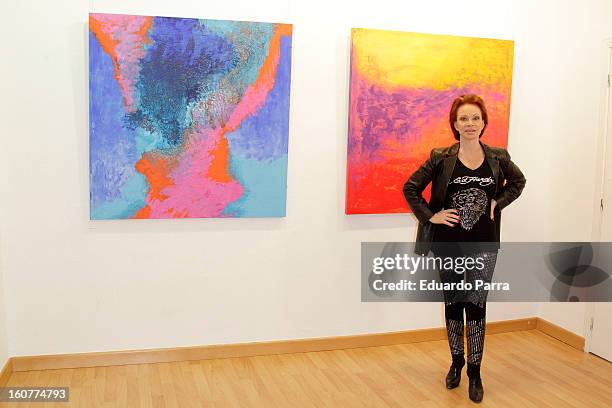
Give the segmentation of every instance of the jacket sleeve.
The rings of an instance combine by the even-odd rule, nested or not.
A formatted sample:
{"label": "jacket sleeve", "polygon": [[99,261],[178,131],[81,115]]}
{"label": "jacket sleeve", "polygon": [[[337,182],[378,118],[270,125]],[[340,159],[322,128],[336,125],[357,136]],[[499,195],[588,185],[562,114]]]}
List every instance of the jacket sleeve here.
{"label": "jacket sleeve", "polygon": [[432,180],[435,170],[434,150],[432,150],[430,154],[430,158],[417,169],[404,184],[403,191],[404,196],[410,208],[421,224],[426,224],[434,214],[423,197],[422,192]]}
{"label": "jacket sleeve", "polygon": [[526,183],[526,180],[523,174],[517,165],[511,161],[510,154],[504,150],[504,155],[500,161],[500,164],[506,180],[506,184],[504,186],[495,198],[498,208],[501,210],[506,207],[520,196]]}

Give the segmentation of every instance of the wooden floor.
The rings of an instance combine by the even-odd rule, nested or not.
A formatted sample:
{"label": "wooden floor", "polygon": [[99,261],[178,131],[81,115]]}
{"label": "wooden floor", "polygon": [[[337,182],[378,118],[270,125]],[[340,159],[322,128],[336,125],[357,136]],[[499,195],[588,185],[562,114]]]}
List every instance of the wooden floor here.
{"label": "wooden floor", "polygon": [[[447,407],[475,407],[467,395],[467,383],[464,369],[461,386],[453,390],[445,390],[444,378],[449,366],[449,350],[445,340],[401,345],[320,352],[169,363],[21,372],[12,373],[7,386],[70,386],[70,403],[40,403],[0,404],[4,407],[162,407]],[[482,374],[485,396],[481,407],[557,407],[612,407],[612,364],[595,356],[581,352],[536,330],[487,335]]]}

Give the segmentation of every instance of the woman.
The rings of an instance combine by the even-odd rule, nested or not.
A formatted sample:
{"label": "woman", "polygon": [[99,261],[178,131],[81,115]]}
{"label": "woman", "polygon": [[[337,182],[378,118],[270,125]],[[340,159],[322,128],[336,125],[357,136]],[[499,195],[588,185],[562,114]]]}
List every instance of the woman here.
{"label": "woman", "polygon": [[[437,244],[462,242],[487,243],[475,245],[469,254],[480,259],[484,268],[467,272],[465,277],[451,270],[440,270],[440,277],[443,282],[473,281],[479,279],[490,282],[493,274],[500,237],[501,210],[519,197],[526,183],[525,178],[519,168],[510,160],[510,156],[505,149],[487,146],[479,141],[488,123],[488,116],[484,101],[477,95],[461,95],[453,102],[449,117],[451,129],[458,143],[446,148],[433,149],[428,160],[406,181],[403,189],[406,200],[419,222],[415,252],[426,256],[432,249],[436,255],[459,255],[456,251],[449,252],[448,244]],[[464,309],[467,322],[467,374],[469,378],[469,398],[476,402],[481,402],[484,392],[480,375],[480,366],[483,355],[487,291],[483,290],[465,291],[444,291],[446,326],[451,353],[452,363],[446,379],[446,386],[450,389],[457,387],[460,382],[462,368],[465,364],[463,339]],[[422,191],[432,182],[431,198],[428,204],[422,196]],[[466,255],[466,250],[462,249],[460,255]]]}

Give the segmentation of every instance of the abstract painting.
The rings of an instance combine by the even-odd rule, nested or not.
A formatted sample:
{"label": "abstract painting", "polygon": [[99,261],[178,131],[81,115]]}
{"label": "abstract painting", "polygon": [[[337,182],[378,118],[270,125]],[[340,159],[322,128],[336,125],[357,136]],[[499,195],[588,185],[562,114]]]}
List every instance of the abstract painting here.
{"label": "abstract painting", "polygon": [[90,219],[246,217],[285,217],[292,31],[292,25],[281,24],[108,14],[89,14]]}
{"label": "abstract painting", "polygon": [[[494,146],[507,147],[513,60],[513,41],[366,29],[352,29],[346,195],[345,214],[377,214],[410,212],[402,194],[403,183],[427,159],[432,148],[446,146],[455,143],[449,124],[448,115],[453,100],[462,94],[475,93],[484,98],[490,120],[481,141]],[[423,193],[428,200],[430,187]]]}

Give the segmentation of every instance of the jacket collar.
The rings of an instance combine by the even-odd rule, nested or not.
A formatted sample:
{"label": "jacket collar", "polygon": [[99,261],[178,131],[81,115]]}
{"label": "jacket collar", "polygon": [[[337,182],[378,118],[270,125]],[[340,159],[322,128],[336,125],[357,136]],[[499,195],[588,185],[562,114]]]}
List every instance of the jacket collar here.
{"label": "jacket collar", "polygon": [[[486,144],[480,141],[479,142],[483,150],[487,159],[498,159],[498,157],[490,147]],[[456,156],[458,155],[460,144],[461,143],[457,142],[456,143],[446,149],[445,156],[445,157]]]}

